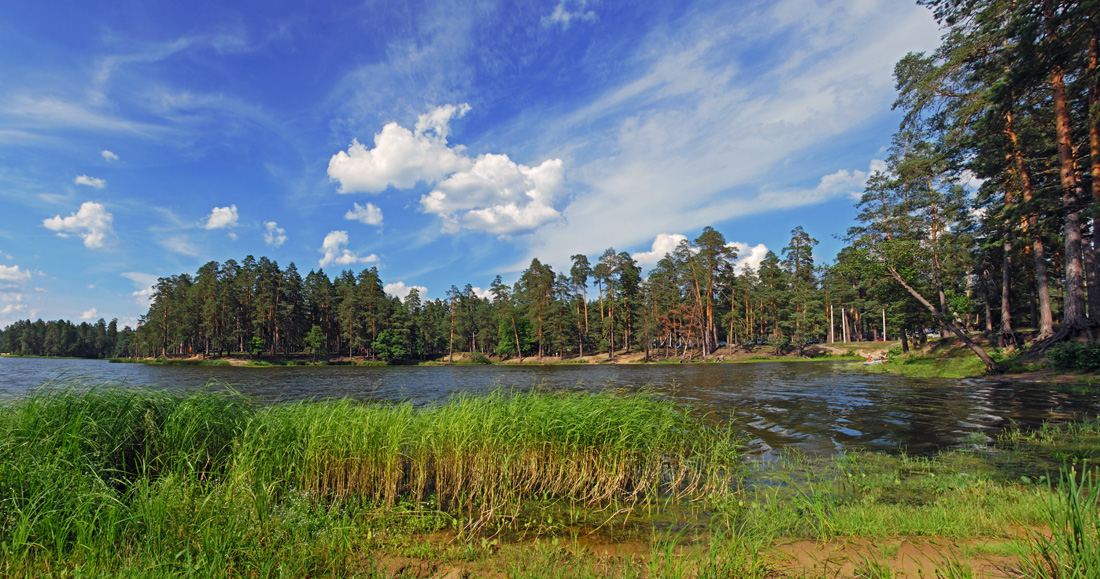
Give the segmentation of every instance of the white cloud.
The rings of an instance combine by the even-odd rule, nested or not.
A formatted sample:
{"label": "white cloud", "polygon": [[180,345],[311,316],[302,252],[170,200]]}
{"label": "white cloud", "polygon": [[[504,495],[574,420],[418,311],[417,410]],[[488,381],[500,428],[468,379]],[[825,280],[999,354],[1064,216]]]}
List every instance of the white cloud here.
{"label": "white cloud", "polygon": [[642,266],[649,266],[655,264],[667,254],[672,252],[680,243],[687,240],[687,237],[681,234],[670,234],[662,233],[657,235],[649,252],[640,252],[633,254],[633,258]]}
{"label": "white cloud", "polygon": [[492,301],[494,296],[491,289],[483,289],[479,287],[475,286],[471,288],[473,292],[479,299],[487,299]]}
{"label": "white cloud", "polygon": [[768,252],[768,248],[762,243],[754,246],[750,246],[746,243],[740,242],[728,242],[727,246],[737,251],[738,258],[734,265],[734,270],[738,273],[743,273],[745,267],[748,266],[755,270],[759,269],[760,264]]}
{"label": "white cloud", "polygon": [[[9,315],[18,312],[26,311],[28,307],[24,304],[9,304],[0,309],[0,315]],[[32,312],[31,317],[35,316]]]}
{"label": "white cloud", "polygon": [[194,257],[200,257],[202,253],[198,247],[192,243],[186,235],[178,235],[160,241],[160,245],[168,250],[178,254]]}
{"label": "white cloud", "polygon": [[277,223],[273,221],[265,222],[265,227],[264,240],[267,245],[274,247],[280,247],[287,239],[286,233],[285,229],[278,227]]}
{"label": "white cloud", "polygon": [[[939,44],[939,31],[928,9],[911,5],[862,10],[852,3],[809,0],[778,0],[755,10],[735,1],[655,27],[624,65],[638,72],[625,83],[611,88],[581,109],[516,129],[540,134],[544,141],[583,162],[570,169],[571,189],[578,193],[567,207],[560,207],[563,219],[546,224],[534,233],[528,253],[515,262],[523,265],[536,255],[590,253],[602,247],[634,246],[651,240],[655,232],[693,230],[735,218],[818,203],[833,196],[855,192],[865,175],[837,169],[852,166],[852,160],[842,160],[840,166],[816,168],[820,175],[834,172],[806,194],[791,185],[806,180],[805,169],[842,140],[886,118],[894,93],[891,73],[895,62],[909,51],[931,49]],[[766,44],[781,47],[762,56],[757,47]]]}
{"label": "white cloud", "polygon": [[340,182],[339,193],[367,192],[372,193],[381,192],[391,185],[399,189],[412,188],[419,182],[433,183],[454,172],[468,167],[471,161],[462,154],[462,147],[449,147],[447,141],[449,120],[462,116],[471,109],[467,104],[440,106],[418,117],[415,133],[393,122],[386,124],[380,133],[374,136],[374,149],[369,150],[355,139],[346,152],[340,151],[330,159],[328,170],[330,180]]}
{"label": "white cloud", "polygon": [[149,307],[154,288],[159,278],[155,275],[137,272],[123,272],[121,276],[131,281],[133,285],[136,289],[131,294],[134,299],[136,304],[146,309]]}
{"label": "white cloud", "polygon": [[119,159],[118,155],[109,150],[102,150],[101,155],[105,161],[109,162],[114,161],[118,161]]}
{"label": "white cloud", "polygon": [[93,177],[83,174],[75,177],[73,182],[76,184],[92,187],[96,189],[103,189],[106,185],[106,181],[102,179]]}
{"label": "white cloud", "polygon": [[231,240],[235,241],[238,239],[238,235],[234,232],[230,232],[229,231],[228,236]]}
{"label": "white cloud", "polygon": [[31,272],[26,270],[21,270],[20,266],[17,265],[11,266],[0,265],[0,282],[20,282],[28,280],[31,278]]}
{"label": "white cloud", "polygon": [[585,10],[587,4],[586,0],[561,0],[550,15],[544,16],[541,20],[542,25],[548,27],[559,25],[565,30],[574,22],[593,22],[599,19],[597,15],[593,10]]}
{"label": "white cloud", "polygon": [[84,202],[77,212],[63,218],[59,215],[43,220],[43,226],[51,230],[56,231],[58,236],[67,238],[69,234],[76,234],[83,238],[85,246],[89,248],[98,248],[103,246],[107,236],[114,233],[112,229],[113,216],[101,204],[93,202]]}
{"label": "white cloud", "polygon": [[83,312],[80,319],[86,320],[96,319],[98,315],[97,308],[93,307],[93,308]]}
{"label": "white cloud", "polygon": [[323,253],[323,257],[319,261],[319,265],[322,267],[333,264],[342,265],[349,265],[357,263],[370,263],[379,261],[377,255],[373,254],[368,256],[362,257],[344,247],[350,241],[346,231],[337,230],[327,234],[319,251]]}
{"label": "white cloud", "polygon": [[357,221],[365,224],[378,226],[382,225],[383,217],[381,209],[371,203],[367,203],[362,206],[355,202],[353,210],[349,210],[345,215],[345,219]]}
{"label": "white cloud", "polygon": [[443,218],[443,231],[453,233],[463,228],[505,235],[530,231],[547,223],[560,219],[561,215],[553,206],[556,197],[562,191],[563,163],[560,159],[547,160],[535,168],[512,162],[507,155],[487,154],[479,156],[470,170],[457,172],[439,184],[430,194],[422,196],[420,203],[423,212],[435,214]]}
{"label": "white cloud", "polygon": [[235,227],[238,223],[239,218],[237,208],[235,204],[225,207],[214,207],[203,226],[207,230]]}
{"label": "white cloud", "polygon": [[386,294],[400,299],[404,301],[412,289],[417,289],[422,299],[427,294],[427,288],[423,286],[407,286],[403,281],[393,283],[385,284],[383,289]]}

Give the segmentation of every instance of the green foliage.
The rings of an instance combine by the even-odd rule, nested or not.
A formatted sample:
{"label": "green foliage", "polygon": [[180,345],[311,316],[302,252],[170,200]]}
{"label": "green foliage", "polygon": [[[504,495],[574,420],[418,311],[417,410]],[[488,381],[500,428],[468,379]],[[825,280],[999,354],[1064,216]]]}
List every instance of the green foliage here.
{"label": "green foliage", "polygon": [[406,358],[409,354],[404,338],[400,333],[391,329],[387,329],[378,334],[378,338],[372,343],[372,347],[377,357],[388,364],[401,361]]}
{"label": "green foliage", "polygon": [[319,355],[323,355],[327,353],[326,346],[326,341],[323,330],[319,325],[313,325],[304,339],[305,348],[308,353],[315,356]]}
{"label": "green foliage", "polygon": [[493,363],[486,355],[480,352],[472,352],[469,357],[470,362],[474,364],[480,364],[485,365]]}
{"label": "green foliage", "polygon": [[1066,342],[1054,345],[1045,355],[1057,369],[1092,372],[1100,369],[1100,341],[1090,341],[1088,342]]}
{"label": "green foliage", "polygon": [[251,356],[256,356],[263,352],[265,346],[265,342],[261,337],[255,336],[250,339],[248,351]]}

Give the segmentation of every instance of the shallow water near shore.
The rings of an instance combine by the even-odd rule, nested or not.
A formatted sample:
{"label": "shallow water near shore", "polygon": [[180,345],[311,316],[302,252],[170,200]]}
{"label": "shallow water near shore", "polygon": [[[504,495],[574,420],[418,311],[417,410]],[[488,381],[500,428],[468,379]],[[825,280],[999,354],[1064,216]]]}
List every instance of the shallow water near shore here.
{"label": "shallow water near shore", "polygon": [[751,453],[765,461],[781,449],[824,455],[856,450],[903,452],[914,455],[929,455],[943,449],[979,444],[1009,425],[1032,427],[1043,422],[1095,418],[1100,412],[1100,394],[1074,394],[1056,386],[993,380],[914,379],[884,374],[863,374],[845,362],[658,365],[582,365],[418,367],[356,367],[324,366],[255,368],[113,364],[96,360],[41,359],[0,357],[0,397],[11,399],[45,383],[75,379],[92,384],[114,381],[155,388],[199,388],[211,382],[225,383],[242,393],[267,404],[318,398],[346,398],[373,401],[407,401],[417,404],[437,403],[459,392],[482,393],[498,389],[575,389],[596,390],[645,388],[698,409],[710,419],[726,422],[750,440]]}

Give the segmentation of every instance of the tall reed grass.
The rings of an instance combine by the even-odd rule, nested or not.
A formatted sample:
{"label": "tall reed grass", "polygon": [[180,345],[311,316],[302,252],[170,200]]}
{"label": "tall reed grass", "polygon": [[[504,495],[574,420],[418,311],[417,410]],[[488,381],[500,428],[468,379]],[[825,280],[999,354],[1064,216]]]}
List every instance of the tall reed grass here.
{"label": "tall reed grass", "polygon": [[401,500],[425,501],[432,497],[443,510],[478,511],[481,516],[514,512],[524,499],[560,499],[592,506],[616,502],[635,503],[660,497],[677,499],[721,496],[729,492],[738,466],[737,446],[728,433],[707,427],[671,403],[644,394],[621,397],[589,394],[495,393],[485,396],[458,396],[445,403],[422,408],[403,405],[364,405],[347,401],[297,404],[262,412],[243,435],[236,466],[261,481],[288,485],[319,497],[364,497],[378,504],[392,505]]}
{"label": "tall reed grass", "polygon": [[619,513],[660,500],[718,500],[732,493],[738,472],[738,450],[729,433],[706,426],[674,404],[646,394],[619,396],[594,394],[496,393],[485,396],[459,396],[440,404],[420,408],[405,404],[362,404],[349,401],[310,402],[263,408],[230,391],[213,389],[186,393],[104,386],[89,388],[49,388],[0,406],[0,576],[35,576],[61,569],[63,574],[301,576],[358,573],[371,566],[357,552],[373,537],[372,521],[383,513],[421,504],[469,521],[469,528],[501,527],[517,519],[528,501],[556,501]]}
{"label": "tall reed grass", "polygon": [[1100,576],[1100,479],[1096,469],[1085,469],[1079,473],[1075,467],[1064,467],[1061,473],[1061,483],[1057,490],[1052,490],[1045,504],[1050,534],[1034,533],[1030,538],[1031,553],[1025,563],[1030,576],[1045,579],[1092,579]]}

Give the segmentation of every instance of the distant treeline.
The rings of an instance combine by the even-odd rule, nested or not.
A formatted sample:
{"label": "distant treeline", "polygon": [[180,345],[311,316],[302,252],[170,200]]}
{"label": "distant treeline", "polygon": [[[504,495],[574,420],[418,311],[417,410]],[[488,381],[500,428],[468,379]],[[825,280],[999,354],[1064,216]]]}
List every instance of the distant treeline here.
{"label": "distant treeline", "polygon": [[0,330],[0,352],[28,356],[43,356],[97,358],[123,357],[131,355],[135,332],[128,326],[119,331],[117,320],[113,319],[109,322],[101,319],[94,323],[83,322],[77,325],[65,320],[49,321],[38,320],[33,322],[29,320],[18,321]]}
{"label": "distant treeline", "polygon": [[363,356],[389,361],[432,359],[459,352],[502,357],[607,354],[644,351],[668,357],[707,355],[733,344],[766,343],[777,352],[832,338],[856,341],[881,337],[883,304],[889,304],[891,325],[922,329],[932,318],[893,291],[881,292],[882,275],[870,280],[862,263],[848,267],[816,268],[811,255],[815,240],[797,227],[781,257],[769,251],[757,267],[734,268],[739,255],[720,232],[707,226],[696,240],[686,239],[652,268],[647,278],[631,254],[608,249],[593,263],[584,255],[573,255],[569,272],[559,272],[535,258],[513,286],[505,285],[498,275],[487,295],[479,295],[471,285],[450,287],[444,298],[424,300],[414,288],[404,300],[386,294],[376,268],[343,272],[332,280],[323,270],[311,271],[303,278],[293,263],[284,269],[268,258],[208,262],[193,275],[184,274],[161,278],[154,287],[149,312],[141,318],[132,349],[141,356],[247,353],[274,355],[296,354]]}

